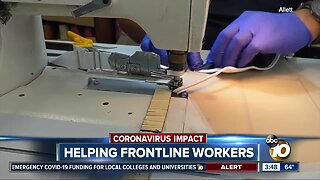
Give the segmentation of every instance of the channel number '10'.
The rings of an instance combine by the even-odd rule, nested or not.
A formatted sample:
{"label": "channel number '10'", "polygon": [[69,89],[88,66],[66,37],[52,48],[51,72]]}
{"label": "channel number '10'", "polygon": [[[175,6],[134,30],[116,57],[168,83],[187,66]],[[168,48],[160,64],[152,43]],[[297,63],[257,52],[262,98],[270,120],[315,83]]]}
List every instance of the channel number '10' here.
{"label": "channel number '10'", "polygon": [[288,142],[284,140],[280,140],[274,135],[268,135],[266,139],[266,143],[269,147],[269,153],[271,157],[272,158],[276,161],[283,161],[288,158],[291,152],[291,148]]}

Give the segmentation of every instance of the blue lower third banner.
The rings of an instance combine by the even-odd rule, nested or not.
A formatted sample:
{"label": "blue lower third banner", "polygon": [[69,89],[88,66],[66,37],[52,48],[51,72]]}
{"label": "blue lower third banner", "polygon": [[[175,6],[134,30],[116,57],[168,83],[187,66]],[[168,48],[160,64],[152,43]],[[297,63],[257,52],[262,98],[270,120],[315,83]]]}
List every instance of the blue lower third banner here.
{"label": "blue lower third banner", "polygon": [[96,161],[113,162],[117,161],[132,162],[164,162],[169,160],[179,162],[197,162],[220,161],[226,160],[231,161],[259,161],[259,144],[253,143],[218,143],[196,144],[118,144],[101,143],[97,144],[57,144],[57,161]]}
{"label": "blue lower third banner", "polygon": [[89,171],[148,171],[205,171],[206,164],[200,163],[164,163],[160,164],[152,163],[30,163],[10,162],[10,172],[62,172],[64,171],[69,172],[78,171],[82,172]]}

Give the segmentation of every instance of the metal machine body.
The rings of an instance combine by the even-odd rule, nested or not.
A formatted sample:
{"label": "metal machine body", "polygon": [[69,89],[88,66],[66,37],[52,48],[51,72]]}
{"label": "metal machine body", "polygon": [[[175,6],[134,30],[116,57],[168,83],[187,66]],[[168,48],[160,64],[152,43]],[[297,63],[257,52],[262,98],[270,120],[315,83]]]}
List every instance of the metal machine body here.
{"label": "metal machine body", "polygon": [[[101,17],[124,18],[132,20],[141,26],[152,39],[154,44],[158,48],[167,49],[174,53],[169,57],[171,65],[168,74],[177,78],[183,73],[186,62],[186,52],[199,51],[201,48],[206,23],[209,0],[154,0],[111,0],[105,7],[99,8],[93,11],[89,10],[83,14],[89,17]],[[41,73],[47,63],[46,61],[44,43],[40,17],[36,17],[37,15],[60,16],[72,16],[76,11],[97,0],[44,0],[40,1],[36,0],[2,0],[1,3],[5,4],[4,10],[8,8],[8,13],[0,13],[5,15],[9,14],[13,15],[8,20],[5,25],[1,25],[1,35],[0,39],[1,43],[0,52],[0,95],[8,92],[16,88],[29,83]],[[8,81],[8,76],[12,78]],[[1,18],[6,20],[6,17]]]}
{"label": "metal machine body", "polygon": [[[93,72],[81,71],[77,68],[73,69],[47,66],[49,59],[46,55],[46,50],[41,19],[39,15],[66,16],[72,16],[73,11],[92,1],[90,0],[0,0],[0,20],[6,24],[0,24],[0,131],[2,135],[37,137],[105,137],[111,132],[139,132],[141,124],[145,117],[152,98],[151,94],[122,93],[111,91],[93,90],[94,88],[98,89],[96,81],[92,81],[94,85],[87,88],[88,80],[106,79],[106,74]],[[85,15],[93,17],[110,17],[131,19],[140,25],[151,37],[156,47],[180,52],[199,51],[201,48],[209,0],[112,0],[111,4]],[[1,177],[8,179],[26,178],[35,179],[52,179],[52,176],[44,176],[29,173],[17,174],[9,173],[6,168],[9,161],[34,161],[38,154],[31,155],[18,152],[9,152],[0,150],[0,156],[3,161],[0,171]],[[182,132],[184,128],[186,100],[181,98],[172,98],[169,105],[175,107],[171,114],[166,117],[166,130],[172,132]],[[38,152],[32,144],[21,144],[13,142],[3,143],[0,146],[25,151]],[[138,47],[119,47],[108,51],[130,55],[141,49]],[[130,56],[125,63],[130,65],[132,72],[148,73],[143,66],[140,71],[134,68],[136,63],[134,56]],[[153,83],[141,83],[141,87],[148,90],[155,88]],[[51,174],[62,179],[67,178],[60,174]],[[154,72],[155,64],[148,64],[154,68],[147,69]],[[72,54],[67,59],[72,59]],[[100,64],[102,68],[106,64]],[[119,77],[117,73],[117,81]]]}
{"label": "metal machine body", "polygon": [[1,27],[0,32],[0,42],[1,40],[0,49],[0,96],[9,92],[18,87],[25,85],[29,83],[39,76],[47,64],[46,50],[45,48],[44,39],[41,20],[39,16],[14,16],[7,24]]}

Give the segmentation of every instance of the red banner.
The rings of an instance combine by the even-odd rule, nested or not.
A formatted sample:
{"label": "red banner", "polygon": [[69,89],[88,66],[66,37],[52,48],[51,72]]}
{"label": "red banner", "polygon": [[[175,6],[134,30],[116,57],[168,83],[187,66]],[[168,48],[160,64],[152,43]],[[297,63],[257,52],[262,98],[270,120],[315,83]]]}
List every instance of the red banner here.
{"label": "red banner", "polygon": [[258,163],[256,162],[252,163],[232,162],[224,162],[226,163],[220,162],[222,163],[218,162],[220,163],[207,163],[206,166],[206,171],[211,172],[258,172]]}
{"label": "red banner", "polygon": [[110,143],[195,143],[193,144],[206,143],[207,141],[207,134],[177,134],[173,133],[165,134],[138,134],[140,133],[132,134],[115,134],[111,133],[110,136]]}

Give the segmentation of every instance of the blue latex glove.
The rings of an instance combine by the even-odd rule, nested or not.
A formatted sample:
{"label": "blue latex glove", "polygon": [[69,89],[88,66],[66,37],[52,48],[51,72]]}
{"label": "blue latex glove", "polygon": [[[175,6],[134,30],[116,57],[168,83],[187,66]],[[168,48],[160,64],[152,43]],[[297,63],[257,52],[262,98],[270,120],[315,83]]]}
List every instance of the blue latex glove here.
{"label": "blue latex glove", "polygon": [[284,55],[293,53],[304,47],[312,42],[312,35],[303,22],[293,13],[284,13],[280,14],[255,11],[246,11],[237,19],[219,34],[207,58],[207,65],[211,64],[215,67],[223,67],[227,66],[242,67],[246,66],[258,53],[275,54],[280,54]]}
{"label": "blue latex glove", "polygon": [[[168,66],[168,52],[167,50],[159,49],[155,48],[149,36],[147,34],[143,39],[140,45],[141,49],[146,52],[153,52],[159,55],[161,59],[161,64]],[[200,52],[190,52],[189,54],[188,52],[187,59],[188,65],[190,70],[198,70],[202,67],[203,63],[203,61],[201,57]]]}

